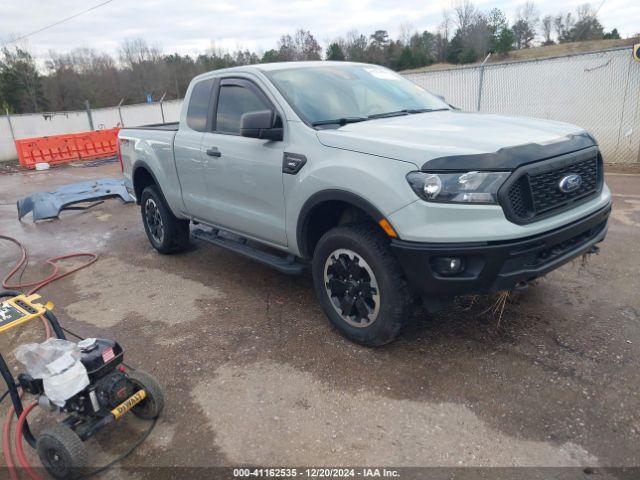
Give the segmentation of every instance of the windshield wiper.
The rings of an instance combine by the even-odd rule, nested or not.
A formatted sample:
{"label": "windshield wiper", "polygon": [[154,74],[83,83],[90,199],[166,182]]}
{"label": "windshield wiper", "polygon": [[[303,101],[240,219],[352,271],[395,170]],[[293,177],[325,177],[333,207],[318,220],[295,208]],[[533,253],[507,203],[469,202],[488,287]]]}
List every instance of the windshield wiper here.
{"label": "windshield wiper", "polygon": [[342,126],[350,123],[354,123],[368,120],[370,118],[362,117],[343,117],[343,118],[327,120],[323,120],[312,122],[311,126],[332,125],[334,124]]}
{"label": "windshield wiper", "polygon": [[401,110],[388,112],[373,114],[368,116],[369,119],[383,118],[397,116],[407,115],[412,112],[407,109],[403,109]]}
{"label": "windshield wiper", "polygon": [[418,109],[404,109],[396,111],[388,112],[373,114],[368,116],[369,119],[384,118],[412,114],[431,112],[435,111],[450,110],[447,108],[432,109],[426,108],[420,108]]}
{"label": "windshield wiper", "polygon": [[311,124],[312,126],[331,125],[338,125],[342,126],[351,123],[361,122],[366,120],[413,114],[429,112],[451,110],[448,108],[439,108],[437,109],[422,108],[418,109],[404,109],[395,111],[373,114],[366,117],[344,117],[336,119],[315,121]]}

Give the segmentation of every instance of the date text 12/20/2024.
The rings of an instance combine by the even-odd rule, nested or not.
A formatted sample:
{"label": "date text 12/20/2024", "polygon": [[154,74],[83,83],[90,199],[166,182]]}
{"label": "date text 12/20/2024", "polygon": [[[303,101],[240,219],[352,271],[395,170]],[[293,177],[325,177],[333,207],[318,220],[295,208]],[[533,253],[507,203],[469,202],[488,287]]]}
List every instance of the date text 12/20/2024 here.
{"label": "date text 12/20/2024", "polygon": [[233,474],[234,478],[249,478],[253,477],[274,478],[355,478],[359,477],[368,478],[400,478],[398,470],[383,468],[239,468],[233,470]]}

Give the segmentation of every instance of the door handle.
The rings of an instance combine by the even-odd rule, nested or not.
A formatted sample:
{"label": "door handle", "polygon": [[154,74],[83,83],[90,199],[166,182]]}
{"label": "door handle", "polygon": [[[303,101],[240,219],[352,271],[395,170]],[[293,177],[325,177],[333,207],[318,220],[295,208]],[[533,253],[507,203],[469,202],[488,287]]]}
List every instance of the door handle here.
{"label": "door handle", "polygon": [[221,152],[216,148],[218,147],[212,147],[206,150],[206,154],[213,157],[221,157]]}

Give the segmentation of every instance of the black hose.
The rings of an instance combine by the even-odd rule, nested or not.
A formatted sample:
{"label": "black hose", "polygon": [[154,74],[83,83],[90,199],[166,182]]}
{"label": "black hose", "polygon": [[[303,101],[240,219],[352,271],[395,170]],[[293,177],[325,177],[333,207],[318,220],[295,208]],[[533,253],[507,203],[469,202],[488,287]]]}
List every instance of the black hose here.
{"label": "black hose", "polygon": [[66,337],[64,333],[62,328],[59,323],[56,316],[54,315],[52,311],[49,310],[45,312],[44,317],[48,320],[54,331],[58,339],[66,340]]}
{"label": "black hose", "polygon": [[[49,322],[53,329],[55,334],[60,339],[66,340],[65,335],[58,321],[56,316],[50,311],[46,311],[44,316]],[[21,292],[17,291],[9,290],[4,291],[0,291],[0,299],[3,298],[9,297],[9,298],[21,295]]]}
{"label": "black hose", "polygon": [[155,427],[158,419],[158,416],[152,420],[152,423],[149,428],[129,449],[107,464],[85,475],[80,477],[80,479],[87,479],[94,476],[99,474],[111,468],[116,464],[124,460],[136,450],[149,436]]}
{"label": "black hose", "polygon": [[3,290],[5,291],[0,291],[0,300],[1,298],[10,297],[14,297],[22,294],[20,293],[22,292],[11,290]]}

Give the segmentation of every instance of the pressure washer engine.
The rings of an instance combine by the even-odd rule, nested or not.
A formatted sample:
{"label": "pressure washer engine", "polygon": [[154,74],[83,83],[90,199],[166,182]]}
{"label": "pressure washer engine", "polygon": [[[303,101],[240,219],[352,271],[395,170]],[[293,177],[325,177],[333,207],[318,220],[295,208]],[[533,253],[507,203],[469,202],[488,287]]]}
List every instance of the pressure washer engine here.
{"label": "pressure washer engine", "polygon": [[30,445],[35,448],[43,465],[50,474],[57,478],[68,478],[85,473],[89,460],[88,451],[84,442],[104,427],[130,411],[142,419],[154,419],[160,414],[164,406],[163,393],[155,379],[150,375],[139,370],[125,367],[123,362],[124,350],[117,341],[98,338],[88,338],[75,343],[66,340],[64,333],[52,311],[53,304],[38,304],[39,295],[24,296],[14,292],[0,292],[0,299],[10,297],[0,303],[0,332],[8,330],[35,318],[44,317],[50,324],[57,338],[51,338],[40,344],[29,344],[18,347],[15,357],[27,366],[27,372],[19,374],[16,382],[0,354],[0,371],[7,384],[17,417],[21,416],[23,409],[18,386],[26,393],[36,396],[38,405],[48,411],[68,414],[64,420],[45,430],[37,438],[31,433],[28,423],[24,421],[23,436]]}

